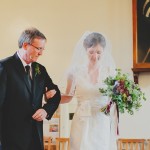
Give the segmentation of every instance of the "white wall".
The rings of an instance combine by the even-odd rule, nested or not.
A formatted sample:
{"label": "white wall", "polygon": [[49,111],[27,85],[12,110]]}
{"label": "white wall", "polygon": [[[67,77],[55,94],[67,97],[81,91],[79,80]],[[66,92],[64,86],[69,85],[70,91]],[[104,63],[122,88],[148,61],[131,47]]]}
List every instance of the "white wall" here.
{"label": "white wall", "polygon": [[[48,71],[55,83],[59,83],[59,79],[60,79],[64,71],[67,67],[71,57],[73,49],[76,43],[80,37],[84,32],[88,30],[101,32],[107,35],[112,45],[112,52],[115,59],[118,68],[122,68],[123,72],[127,72],[132,75],[132,56],[133,58],[132,49],[132,1],[130,0],[69,0],[45,0],[41,1],[35,0],[12,0],[14,1],[6,0],[0,0],[0,21],[1,19],[0,28],[0,59],[13,54],[17,49],[17,41],[20,34],[23,29],[29,26],[34,26],[41,30],[47,37],[48,41],[46,49],[43,56],[38,61],[46,66]],[[150,78],[149,73],[140,73],[139,83],[142,89],[146,93],[147,101],[143,103],[143,107],[134,116],[130,116],[126,114],[120,115],[120,137],[131,137],[150,138],[150,116],[149,118],[150,111],[149,107],[150,103],[149,99],[150,97]],[[64,121],[66,117],[62,111],[62,129],[62,134],[67,136],[68,124],[66,127],[66,122]],[[72,111],[74,104],[69,107],[69,109],[67,105],[62,107],[65,107],[65,111]]]}

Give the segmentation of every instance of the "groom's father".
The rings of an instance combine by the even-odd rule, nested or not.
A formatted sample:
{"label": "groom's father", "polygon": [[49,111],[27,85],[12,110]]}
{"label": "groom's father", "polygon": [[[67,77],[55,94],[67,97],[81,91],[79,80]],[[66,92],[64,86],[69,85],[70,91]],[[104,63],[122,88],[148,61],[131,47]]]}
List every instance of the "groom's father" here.
{"label": "groom's father", "polygon": [[[0,139],[2,146],[2,150],[43,150],[43,118],[50,119],[51,118],[58,106],[60,101],[60,92],[57,86],[53,83],[44,66],[36,62],[39,57],[44,51],[46,42],[46,38],[40,31],[35,28],[31,28],[24,30],[18,41],[19,49],[14,55],[0,61]],[[42,106],[42,98],[46,88],[49,90],[55,89],[56,93],[53,97],[48,100],[46,104]]]}

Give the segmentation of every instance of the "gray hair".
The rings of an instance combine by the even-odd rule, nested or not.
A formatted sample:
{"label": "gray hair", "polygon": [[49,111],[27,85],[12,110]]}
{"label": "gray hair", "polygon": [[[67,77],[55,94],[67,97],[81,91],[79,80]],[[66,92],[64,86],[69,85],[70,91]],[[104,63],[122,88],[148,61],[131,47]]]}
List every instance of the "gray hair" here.
{"label": "gray hair", "polygon": [[34,39],[41,39],[46,40],[46,38],[43,33],[42,33],[37,29],[32,27],[32,28],[25,29],[22,33],[18,41],[18,44],[19,48],[22,48],[23,43],[30,43],[31,44],[32,43]]}
{"label": "gray hair", "polygon": [[106,41],[103,35],[99,33],[95,32],[93,32],[89,34],[84,40],[83,45],[85,49],[89,48],[93,46],[97,46],[95,45],[100,44],[104,49],[106,45]]}

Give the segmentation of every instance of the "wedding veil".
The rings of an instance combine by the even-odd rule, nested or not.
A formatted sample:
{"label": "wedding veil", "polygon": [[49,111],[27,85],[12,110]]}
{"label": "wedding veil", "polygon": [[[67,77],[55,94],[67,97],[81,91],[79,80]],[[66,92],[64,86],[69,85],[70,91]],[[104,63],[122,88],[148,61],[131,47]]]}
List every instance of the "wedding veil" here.
{"label": "wedding veil", "polygon": [[[66,75],[67,79],[72,80],[72,85],[70,89],[69,95],[73,95],[74,93],[74,91],[77,81],[82,78],[85,80],[88,78],[84,77],[88,75],[88,65],[89,61],[84,43],[86,39],[88,43],[89,42],[91,41],[88,41],[88,37],[90,37],[90,39],[95,40],[95,36],[101,36],[105,42],[104,49],[103,53],[100,58],[97,62],[96,69],[100,70],[99,71],[99,75],[98,78],[99,86],[104,86],[102,81],[107,77],[110,75],[112,76],[115,75],[115,70],[116,68],[115,63],[111,54],[111,48],[110,44],[108,40],[104,35],[100,34],[102,33],[88,31],[84,33],[76,45],[74,49],[72,60],[70,64],[68,70],[67,68]],[[96,45],[92,45],[90,46],[94,46]],[[87,80],[86,82],[88,82]]]}

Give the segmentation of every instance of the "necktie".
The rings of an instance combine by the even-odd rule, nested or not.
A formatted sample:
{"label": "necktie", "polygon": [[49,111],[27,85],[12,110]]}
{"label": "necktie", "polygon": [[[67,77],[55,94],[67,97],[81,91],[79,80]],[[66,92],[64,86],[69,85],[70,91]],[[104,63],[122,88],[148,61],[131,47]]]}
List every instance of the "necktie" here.
{"label": "necktie", "polygon": [[29,85],[29,86],[32,91],[32,82],[30,74],[30,66],[28,65],[25,66],[27,78]]}

